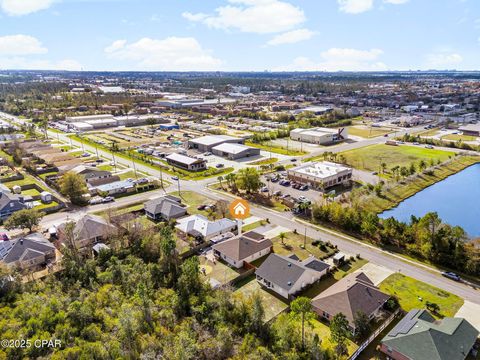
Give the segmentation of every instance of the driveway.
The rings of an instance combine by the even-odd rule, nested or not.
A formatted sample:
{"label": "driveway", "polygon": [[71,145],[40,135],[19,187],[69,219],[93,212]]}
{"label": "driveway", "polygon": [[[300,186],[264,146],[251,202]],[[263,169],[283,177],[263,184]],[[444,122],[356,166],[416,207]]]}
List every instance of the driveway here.
{"label": "driveway", "polygon": [[467,300],[465,300],[464,304],[458,311],[455,316],[455,317],[459,317],[464,318],[470,322],[479,332],[480,330],[480,305],[475,303],[473,303]]}
{"label": "driveway", "polygon": [[376,286],[377,286],[384,280],[389,276],[395,272],[382,266],[371,263],[367,263],[362,267],[355,272],[362,272],[366,274],[374,284]]}

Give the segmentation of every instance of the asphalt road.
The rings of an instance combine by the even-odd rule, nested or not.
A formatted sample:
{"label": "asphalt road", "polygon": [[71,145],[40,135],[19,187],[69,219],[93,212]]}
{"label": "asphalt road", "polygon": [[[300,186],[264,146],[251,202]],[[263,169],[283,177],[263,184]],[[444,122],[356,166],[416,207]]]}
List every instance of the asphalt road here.
{"label": "asphalt road", "polygon": [[[474,303],[480,304],[480,292],[472,286],[452,281],[441,276],[438,270],[429,267],[412,261],[386,251],[345,236],[325,229],[321,229],[294,219],[291,213],[281,213],[258,206],[252,206],[251,213],[255,216],[268,219],[273,224],[280,225],[291,230],[295,230],[312,238],[330,242],[338,246],[341,251],[350,254],[358,254],[371,262],[401,273],[455,294]],[[115,203],[93,206],[69,212],[64,212],[46,216],[42,222],[42,227],[48,227],[62,222],[69,218],[73,220],[77,219],[84,214],[98,211],[146,200],[163,194],[164,190],[158,190],[151,192],[144,193],[133,197],[127,197],[119,199]],[[214,200],[223,199],[229,200],[234,197],[223,193],[214,192],[206,187],[209,183],[216,182],[215,178],[199,181],[180,181],[181,189],[194,191]],[[349,143],[344,143],[328,149],[328,151],[338,152],[384,142],[386,138],[380,137],[359,142]],[[136,169],[152,176],[159,176],[158,171],[140,164],[136,164]],[[127,167],[133,167],[133,162],[122,158],[116,157],[118,163]],[[49,136],[70,142],[67,136],[53,132],[49,132]],[[112,154],[98,148],[99,155],[109,160],[113,160]],[[83,145],[85,149],[91,152],[96,152],[95,146]],[[415,128],[399,132],[397,135],[407,132],[415,132],[420,128]],[[175,184],[168,187],[167,192],[176,190]],[[9,115],[9,120],[24,122]],[[80,142],[72,141],[74,145],[81,146]],[[322,149],[319,154],[323,153],[326,149]],[[310,153],[307,157],[316,155]]]}

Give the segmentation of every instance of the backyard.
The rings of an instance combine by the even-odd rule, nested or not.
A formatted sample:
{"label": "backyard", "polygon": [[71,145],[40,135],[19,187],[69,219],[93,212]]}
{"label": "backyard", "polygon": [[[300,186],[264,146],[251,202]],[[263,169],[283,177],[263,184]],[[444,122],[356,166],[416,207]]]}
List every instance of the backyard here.
{"label": "backyard", "polygon": [[[296,234],[292,232],[283,233],[285,237],[283,243],[280,235],[272,239],[273,245],[273,251],[280,255],[288,255],[292,253],[296,255],[302,260],[307,258],[312,255],[320,259],[324,258],[334,253],[334,249],[330,247],[326,246],[324,250],[320,249],[320,244],[316,245],[312,245],[314,239],[310,238],[298,233]],[[304,243],[307,245],[304,248]]]}
{"label": "backyard", "polygon": [[239,276],[245,269],[236,270],[230,267],[221,261],[216,258],[215,263],[211,261],[204,256],[199,256],[200,264],[200,273],[202,277],[204,276],[210,281],[212,278],[216,282],[222,285],[226,284],[234,279]]}

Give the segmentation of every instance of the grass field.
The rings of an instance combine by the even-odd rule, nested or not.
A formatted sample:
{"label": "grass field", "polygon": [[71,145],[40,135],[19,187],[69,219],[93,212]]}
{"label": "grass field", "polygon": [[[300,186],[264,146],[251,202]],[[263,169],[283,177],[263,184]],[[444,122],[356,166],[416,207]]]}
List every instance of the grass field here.
{"label": "grass field", "polygon": [[360,170],[373,171],[379,171],[381,163],[387,163],[387,169],[397,166],[408,166],[413,162],[418,162],[422,159],[428,163],[430,159],[444,161],[455,154],[452,152],[434,149],[428,149],[421,147],[404,145],[398,146],[394,146],[383,144],[377,144],[340,153],[346,158],[347,164]]}
{"label": "grass field", "polygon": [[431,129],[419,133],[418,135],[424,137],[428,137],[435,136],[439,134],[441,134],[440,133],[439,129]]}
{"label": "grass field", "polygon": [[[335,344],[331,342],[330,335],[330,330],[329,326],[322,322],[316,319],[312,319],[309,323],[308,329],[314,333],[318,334],[321,341],[322,348],[327,350],[330,349],[333,353],[335,348]],[[349,355],[353,354],[359,347],[355,343],[348,339],[347,340],[347,346]],[[339,359],[347,359],[349,356],[344,356]]]}
{"label": "grass field", "polygon": [[274,153],[277,153],[283,155],[294,156],[298,156],[307,154],[307,152],[303,151],[289,149],[288,152],[286,148],[276,145],[266,144],[268,143],[260,144],[254,143],[247,141],[245,145],[257,148]]}
{"label": "grass field", "polygon": [[246,225],[243,226],[242,229],[243,232],[247,232],[253,230],[258,227],[266,224],[267,222],[264,220],[260,220],[255,222],[254,222],[250,224]]}
{"label": "grass field", "polygon": [[267,165],[272,164],[277,162],[279,160],[276,158],[266,158],[264,159],[263,159],[248,163],[247,165]]}
{"label": "grass field", "polygon": [[[190,191],[181,191],[182,202],[188,206],[187,210],[189,214],[199,214],[203,215],[207,217],[210,215],[208,211],[202,210],[197,210],[197,207],[200,205],[214,204],[215,202],[200,194]],[[174,192],[170,195],[179,196],[178,191]]]}
{"label": "grass field", "polygon": [[392,133],[392,130],[387,128],[369,127],[364,127],[350,126],[352,127],[348,127],[348,133],[349,135],[358,136],[364,138],[372,138],[385,135],[386,134]]}
{"label": "grass field", "polygon": [[380,289],[389,294],[398,298],[401,307],[406,311],[419,308],[420,309],[424,308],[427,301],[438,304],[440,308],[439,317],[453,317],[465,301],[462,298],[430,285],[398,273],[391,275],[380,284]]}
{"label": "grass field", "polygon": [[455,134],[452,134],[444,136],[440,139],[444,140],[459,141],[459,140],[464,141],[476,141],[477,139],[477,137],[465,135]]}
{"label": "grass field", "polygon": [[380,197],[372,195],[362,200],[361,206],[366,210],[378,213],[391,208],[397,205],[402,201],[429,186],[444,179],[449,176],[459,172],[467,167],[480,161],[480,157],[466,156],[458,157],[452,162],[442,166],[434,171],[433,175],[421,174],[418,178],[411,182],[407,182],[404,184],[398,183],[392,188],[383,191],[383,196]]}
{"label": "grass field", "polygon": [[234,292],[234,296],[241,296],[245,299],[247,299],[254,294],[257,293],[259,294],[262,300],[264,307],[265,313],[265,317],[264,319],[266,322],[272,319],[283,311],[288,307],[286,301],[261,288],[260,284],[255,280],[254,276],[247,278],[249,281],[243,282],[239,288]]}

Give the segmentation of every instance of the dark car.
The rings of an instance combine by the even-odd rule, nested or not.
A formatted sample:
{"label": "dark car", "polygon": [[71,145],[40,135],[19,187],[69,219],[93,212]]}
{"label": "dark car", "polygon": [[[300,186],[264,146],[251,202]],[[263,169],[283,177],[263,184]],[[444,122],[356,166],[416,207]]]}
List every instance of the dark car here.
{"label": "dark car", "polygon": [[200,204],[197,208],[197,210],[204,210],[205,209],[207,205],[203,204],[201,206]]}
{"label": "dark car", "polygon": [[460,276],[453,272],[442,272],[442,276],[449,278],[456,281],[460,281],[461,280]]}

